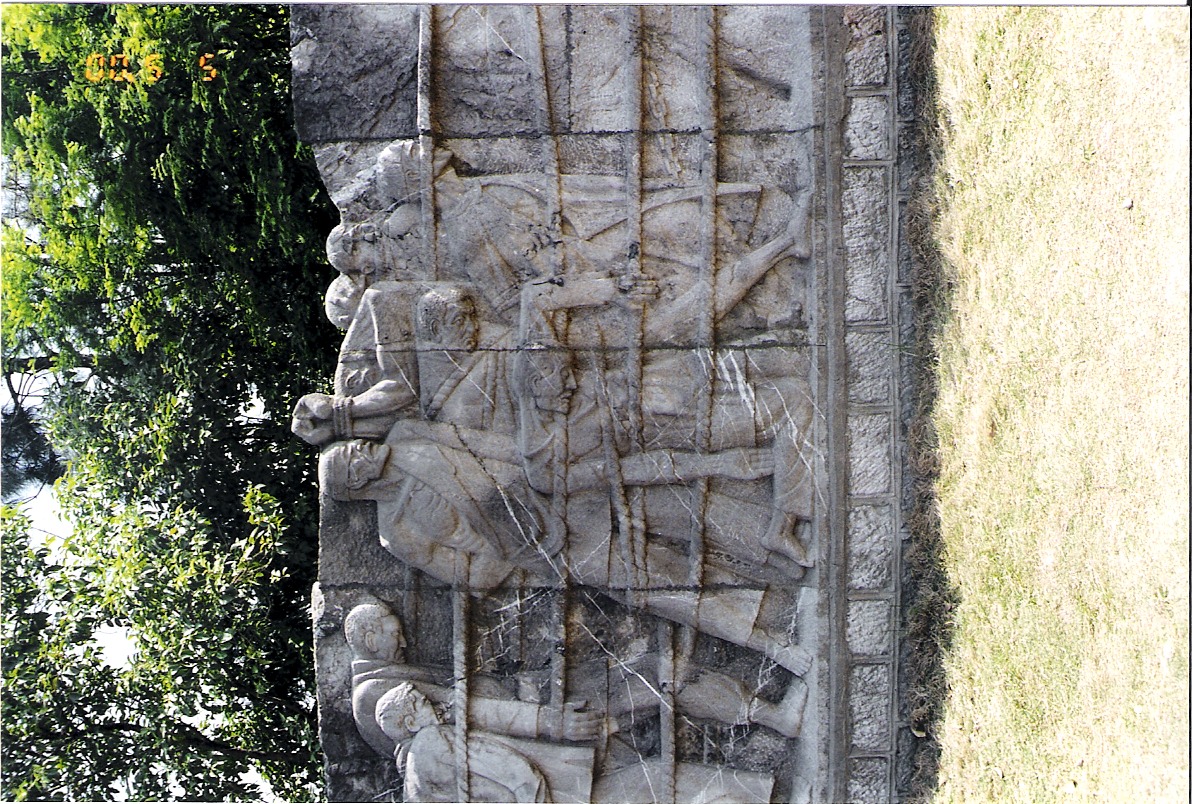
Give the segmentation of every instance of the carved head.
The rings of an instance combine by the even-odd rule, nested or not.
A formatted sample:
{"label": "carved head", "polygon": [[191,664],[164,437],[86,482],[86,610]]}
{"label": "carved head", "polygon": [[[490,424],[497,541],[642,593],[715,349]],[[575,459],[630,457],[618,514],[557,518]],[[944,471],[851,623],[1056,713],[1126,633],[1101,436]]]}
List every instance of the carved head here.
{"label": "carved head", "polygon": [[372,223],[364,223],[352,225],[342,223],[333,228],[327,239],[327,252],[329,260],[334,267],[344,275],[370,275],[376,272],[378,265],[378,248],[379,234]]}
{"label": "carved head", "polygon": [[417,319],[416,330],[418,339],[429,345],[450,349],[473,350],[478,346],[479,327],[475,301],[471,295],[459,288],[435,288],[424,294],[417,303]]}
{"label": "carved head", "polygon": [[406,644],[400,619],[381,604],[369,604],[356,605],[344,620],[345,636],[354,656],[359,659],[380,660],[403,664]]}
{"label": "carved head", "polygon": [[354,499],[354,494],[364,488],[369,482],[378,478],[383,474],[389,459],[390,449],[388,445],[368,442],[361,440],[340,441],[324,448],[319,458],[319,474],[320,486],[335,499],[345,500]]}
{"label": "carved head", "polygon": [[365,284],[361,276],[347,274],[341,274],[329,286],[325,299],[325,312],[329,320],[337,327],[342,330],[346,330],[355,316],[365,289]]}
{"label": "carved head", "polygon": [[514,367],[514,382],[522,394],[527,395],[539,409],[565,414],[569,411],[571,397],[578,386],[572,369],[570,352],[557,345],[549,346],[535,342],[518,351]]}
{"label": "carved head", "polygon": [[443,723],[438,712],[430,700],[410,682],[402,682],[386,693],[377,701],[375,713],[376,720],[383,732],[400,746],[423,728]]}

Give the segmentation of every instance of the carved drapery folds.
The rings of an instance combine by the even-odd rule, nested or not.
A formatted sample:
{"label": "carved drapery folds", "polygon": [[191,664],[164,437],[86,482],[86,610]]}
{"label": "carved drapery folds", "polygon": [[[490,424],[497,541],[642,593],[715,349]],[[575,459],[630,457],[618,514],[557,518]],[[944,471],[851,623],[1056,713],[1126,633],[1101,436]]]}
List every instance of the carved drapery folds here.
{"label": "carved drapery folds", "polygon": [[804,797],[818,772],[804,717],[815,706],[820,494],[814,342],[815,64],[805,8],[445,7],[389,8],[386,27],[405,37],[408,93],[416,108],[356,136],[317,146],[321,170],[343,217],[327,243],[338,277],[327,291],[326,312],[345,333],[332,394],[309,394],[294,410],[294,432],[321,449],[318,474],[329,505],[361,505],[389,564],[370,567],[350,591],[337,591],[355,736],[393,766],[399,794],[412,801],[763,801]]}

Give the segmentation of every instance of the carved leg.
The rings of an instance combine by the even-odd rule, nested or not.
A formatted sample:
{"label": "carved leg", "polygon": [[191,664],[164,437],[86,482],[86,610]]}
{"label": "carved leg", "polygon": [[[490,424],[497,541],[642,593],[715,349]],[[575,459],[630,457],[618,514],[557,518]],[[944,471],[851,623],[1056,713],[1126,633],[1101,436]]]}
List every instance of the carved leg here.
{"label": "carved leg", "polygon": [[800,731],[809,691],[807,684],[793,679],[782,700],[777,703],[772,703],[759,697],[754,698],[750,707],[750,721],[768,727],[788,738],[795,738]]}
{"label": "carved leg", "polygon": [[803,676],[810,669],[814,656],[807,650],[760,629],[756,629],[746,642],[745,646],[759,651],[778,664],[797,676]]}
{"label": "carved leg", "polygon": [[773,434],[773,510],[770,522],[762,539],[762,546],[789,559],[801,567],[811,567],[814,563],[809,554],[806,538],[808,521],[813,511],[813,476],[809,439],[812,417],[812,409],[804,388],[798,383],[791,381],[761,384],[758,389],[759,411],[766,413],[761,425],[769,419],[767,431]]}
{"label": "carved leg", "polygon": [[809,558],[806,548],[798,537],[796,532],[800,521],[796,515],[776,508],[773,512],[769,526],[762,538],[762,546],[771,551],[779,553],[802,567],[813,567],[813,561]]}

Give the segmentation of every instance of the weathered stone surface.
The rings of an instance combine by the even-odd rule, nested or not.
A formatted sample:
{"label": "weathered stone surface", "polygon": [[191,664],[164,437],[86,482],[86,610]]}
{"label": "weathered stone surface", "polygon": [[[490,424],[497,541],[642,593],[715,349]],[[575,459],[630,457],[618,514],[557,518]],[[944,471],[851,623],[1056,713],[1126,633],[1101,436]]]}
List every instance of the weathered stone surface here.
{"label": "weathered stone surface", "polygon": [[809,7],[774,5],[770,6],[729,6],[723,9],[719,22],[720,48],[721,52],[718,89],[721,100],[721,124],[729,131],[797,132],[808,130],[815,124],[812,97],[815,73],[808,75],[808,69],[815,61],[811,44],[810,11]]}
{"label": "weathered stone surface", "polygon": [[875,658],[889,653],[892,643],[892,630],[890,622],[891,610],[891,602],[884,600],[854,600],[849,602],[847,616],[846,641],[850,650],[853,654]]}
{"label": "weathered stone surface", "polygon": [[880,758],[858,758],[849,761],[848,801],[854,804],[879,804],[890,800],[888,777],[888,761]]}
{"label": "weathered stone surface", "polygon": [[890,671],[888,665],[860,665],[853,667],[850,676],[850,703],[852,746],[856,752],[879,752],[888,750],[891,731],[889,715],[890,698]]}
{"label": "weathered stone surface", "polygon": [[864,167],[845,168],[842,201],[844,213],[843,233],[846,258],[846,285],[845,315],[848,322],[885,322],[888,317],[888,276],[890,231],[888,189],[886,168]]}
{"label": "weathered stone surface", "polygon": [[[318,448],[322,501],[319,585],[313,607],[322,742],[331,800],[816,801],[889,796],[891,671],[895,642],[895,416],[905,378],[892,347],[890,180],[891,149],[887,11],[871,8],[607,6],[300,7],[294,14],[295,107],[342,221],[328,237],[328,258],[339,273],[324,301],[328,317],[345,332],[331,394],[309,393],[294,409],[293,431]],[[843,515],[826,510],[830,500],[848,501]]]}
{"label": "weathered stone surface", "polygon": [[293,83],[302,87],[295,95],[295,119],[301,139],[312,143],[333,140],[381,140],[416,136],[418,11],[416,6],[388,5],[296,5],[291,15]]}
{"label": "weathered stone surface", "polygon": [[891,489],[892,476],[891,423],[889,414],[860,414],[849,417],[849,462],[850,466],[849,489],[852,495],[871,495],[888,493]]}
{"label": "weathered stone surface", "polygon": [[[909,120],[915,117],[915,91],[912,80],[911,71],[912,47],[912,34],[909,27],[900,27],[897,32],[897,51],[898,55],[897,66],[898,89],[897,96],[897,115],[900,120]],[[911,20],[905,19],[908,24]]]}
{"label": "weathered stone surface", "polygon": [[848,364],[849,401],[862,404],[875,404],[888,402],[890,398],[895,357],[888,331],[850,331],[845,334]]}
{"label": "weathered stone surface", "polygon": [[892,577],[892,563],[895,541],[893,511],[890,505],[860,505],[850,509],[848,517],[848,545],[849,566],[848,573],[849,587],[856,591],[879,590],[887,587]]}
{"label": "weathered stone surface", "polygon": [[861,160],[879,160],[889,158],[889,141],[888,100],[883,96],[863,96],[851,98],[845,126],[846,158]]}
{"label": "weathered stone surface", "polygon": [[887,44],[885,34],[887,10],[883,6],[849,6],[844,9],[844,21],[849,38],[844,55],[846,84],[850,86],[882,85],[886,82],[888,73]]}

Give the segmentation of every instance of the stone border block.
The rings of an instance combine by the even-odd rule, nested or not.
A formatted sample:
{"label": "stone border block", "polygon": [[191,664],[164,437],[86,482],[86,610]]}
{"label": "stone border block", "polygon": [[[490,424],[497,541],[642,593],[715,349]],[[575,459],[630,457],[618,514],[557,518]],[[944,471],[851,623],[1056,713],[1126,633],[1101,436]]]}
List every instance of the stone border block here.
{"label": "stone border block", "polygon": [[890,800],[888,785],[888,761],[883,758],[859,758],[850,760],[849,767],[848,799],[851,804],[868,804],[872,802],[885,802]]}
{"label": "stone border block", "polygon": [[885,322],[889,316],[887,287],[890,271],[889,237],[890,233],[888,188],[886,183],[887,169],[880,167],[846,167],[843,176],[842,207],[842,225],[846,264],[845,279],[846,286],[845,319],[848,323],[869,322]]}
{"label": "stone border block", "polygon": [[855,600],[849,602],[847,615],[846,640],[852,654],[875,658],[891,653],[892,635],[890,618],[892,606],[888,600]]}
{"label": "stone border block", "polygon": [[850,691],[849,700],[852,752],[887,752],[890,748],[891,731],[890,712],[891,689],[890,668],[886,665],[859,665],[853,667],[850,673]]}
{"label": "stone border block", "polygon": [[890,493],[893,476],[891,449],[891,417],[887,413],[851,415],[848,423],[849,493],[853,495],[871,495]]}
{"label": "stone border block", "polygon": [[889,158],[889,137],[888,104],[887,98],[883,96],[851,97],[844,132],[845,158],[861,160],[880,160]]}
{"label": "stone border block", "polygon": [[893,512],[891,505],[861,505],[850,510],[848,517],[848,576],[850,589],[856,591],[885,590],[893,579],[892,565],[895,543]]}
{"label": "stone border block", "polygon": [[849,402],[861,404],[889,404],[893,377],[894,350],[888,332],[850,331],[845,336],[848,371]]}
{"label": "stone border block", "polygon": [[888,76],[888,64],[886,30],[886,8],[881,6],[846,6],[843,13],[844,22],[849,35],[849,41],[844,55],[846,84],[853,86],[874,86],[886,84]]}

